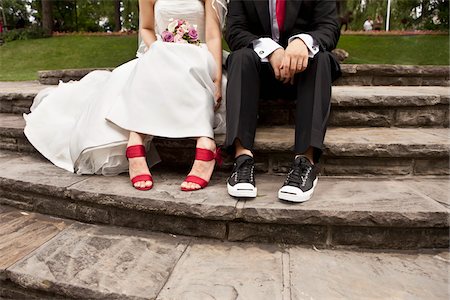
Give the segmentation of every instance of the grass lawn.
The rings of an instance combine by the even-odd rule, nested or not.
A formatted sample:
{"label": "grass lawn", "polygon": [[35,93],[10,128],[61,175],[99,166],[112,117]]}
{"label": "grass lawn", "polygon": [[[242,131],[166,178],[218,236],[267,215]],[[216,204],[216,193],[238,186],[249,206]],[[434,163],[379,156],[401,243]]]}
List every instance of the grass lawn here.
{"label": "grass lawn", "polygon": [[349,54],[349,58],[344,63],[357,64],[393,64],[416,65],[449,65],[449,35],[421,35],[399,36],[381,36],[345,35],[341,37],[338,47],[346,50]]}
{"label": "grass lawn", "polygon": [[73,36],[63,36],[48,38],[23,41],[14,41],[0,46],[0,80],[4,81],[13,80],[30,80],[37,79],[37,70],[44,70],[78,68],[115,67],[134,58],[137,46],[137,36],[91,36],[75,35]]}
{"label": "grass lawn", "polygon": [[[115,67],[134,58],[137,45],[137,36],[94,36],[70,35],[34,40],[9,42],[0,47],[0,81],[13,80],[32,80],[37,79],[36,71],[40,70],[78,68]],[[343,35],[338,46],[348,51],[350,56],[346,63],[397,64],[428,65],[449,65],[449,35],[393,36],[371,36]]]}

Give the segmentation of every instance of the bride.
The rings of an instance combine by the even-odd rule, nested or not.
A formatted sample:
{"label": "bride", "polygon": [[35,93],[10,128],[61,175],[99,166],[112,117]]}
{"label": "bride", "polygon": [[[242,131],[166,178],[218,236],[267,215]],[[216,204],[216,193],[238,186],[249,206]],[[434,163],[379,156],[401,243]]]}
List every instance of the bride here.
{"label": "bride", "polygon": [[57,166],[78,174],[93,174],[114,175],[128,171],[133,186],[139,190],[150,190],[154,185],[146,160],[146,146],[148,150],[151,167],[160,160],[152,141],[153,136],[173,138],[197,138],[196,158],[190,172],[181,186],[182,191],[192,191],[206,187],[212,174],[216,160],[220,158],[214,139],[214,109],[219,107],[222,99],[222,61],[221,26],[226,9],[226,0],[139,0],[140,14],[140,42],[137,58],[120,66],[113,71],[93,71],[77,82],[60,83],[58,87],[44,90],[37,95],[31,108],[31,113],[23,116],[26,121],[25,134],[34,147]]}

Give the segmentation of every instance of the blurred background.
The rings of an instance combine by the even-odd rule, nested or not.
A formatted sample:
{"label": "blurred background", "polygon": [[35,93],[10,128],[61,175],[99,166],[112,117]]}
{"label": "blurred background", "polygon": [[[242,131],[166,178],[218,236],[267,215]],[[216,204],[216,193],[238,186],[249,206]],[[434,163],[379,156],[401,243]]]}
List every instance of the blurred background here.
{"label": "blurred background", "polygon": [[[0,0],[0,76],[0,80],[26,80],[36,78],[34,72],[38,69],[48,69],[94,67],[114,67],[133,58],[137,44],[137,34],[139,19],[138,0]],[[448,37],[449,23],[449,0],[336,0],[342,33],[339,45],[345,63],[436,65],[449,65],[449,41]]]}

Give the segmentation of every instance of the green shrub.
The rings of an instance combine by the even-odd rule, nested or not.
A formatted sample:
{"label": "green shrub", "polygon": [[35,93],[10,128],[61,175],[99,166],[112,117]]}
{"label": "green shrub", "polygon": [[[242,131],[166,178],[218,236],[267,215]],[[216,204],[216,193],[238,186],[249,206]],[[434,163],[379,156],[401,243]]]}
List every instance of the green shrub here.
{"label": "green shrub", "polygon": [[29,28],[19,29],[15,29],[7,31],[4,31],[0,36],[4,41],[5,42],[10,42],[16,40],[26,40],[42,38],[51,36],[47,34],[46,34],[43,29],[37,26],[27,27]]}

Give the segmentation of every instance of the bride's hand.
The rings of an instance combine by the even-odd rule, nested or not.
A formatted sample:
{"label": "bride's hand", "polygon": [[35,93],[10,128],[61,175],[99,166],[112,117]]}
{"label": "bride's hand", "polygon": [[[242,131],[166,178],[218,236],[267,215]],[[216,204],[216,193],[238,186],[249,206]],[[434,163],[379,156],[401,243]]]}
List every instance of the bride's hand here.
{"label": "bride's hand", "polygon": [[216,111],[220,108],[222,99],[222,82],[219,80],[217,80],[214,82],[215,86],[215,93],[214,97],[215,105],[214,111]]}

